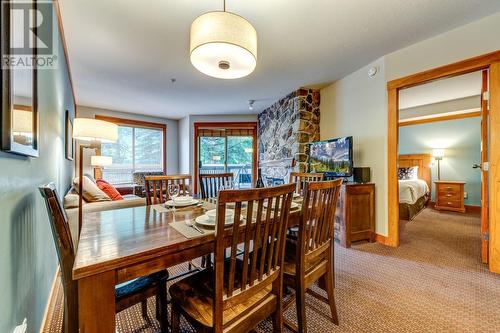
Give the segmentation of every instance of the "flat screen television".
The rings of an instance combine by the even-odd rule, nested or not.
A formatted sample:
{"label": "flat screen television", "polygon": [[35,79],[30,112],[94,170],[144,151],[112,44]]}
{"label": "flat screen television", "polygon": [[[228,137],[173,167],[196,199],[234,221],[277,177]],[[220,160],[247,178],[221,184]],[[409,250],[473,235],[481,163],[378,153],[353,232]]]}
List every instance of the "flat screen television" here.
{"label": "flat screen television", "polygon": [[352,147],[353,141],[352,137],[342,137],[329,140],[310,143],[309,162],[309,171],[312,172],[325,173],[329,177],[351,177],[353,170],[353,152]]}

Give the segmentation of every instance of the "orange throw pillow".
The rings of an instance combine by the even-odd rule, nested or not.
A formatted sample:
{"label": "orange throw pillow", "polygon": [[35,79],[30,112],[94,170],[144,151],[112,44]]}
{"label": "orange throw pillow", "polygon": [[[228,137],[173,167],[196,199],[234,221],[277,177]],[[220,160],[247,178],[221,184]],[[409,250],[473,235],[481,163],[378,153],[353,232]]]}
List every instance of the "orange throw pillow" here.
{"label": "orange throw pillow", "polygon": [[100,179],[96,181],[96,185],[97,183],[98,188],[108,195],[113,201],[122,200],[124,200],[122,196],[117,190],[114,186],[104,180]]}

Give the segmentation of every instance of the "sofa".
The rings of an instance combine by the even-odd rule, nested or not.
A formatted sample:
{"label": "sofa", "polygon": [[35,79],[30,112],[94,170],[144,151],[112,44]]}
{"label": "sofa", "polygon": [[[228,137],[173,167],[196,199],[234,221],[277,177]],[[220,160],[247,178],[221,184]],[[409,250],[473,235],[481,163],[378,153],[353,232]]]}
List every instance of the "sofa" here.
{"label": "sofa", "polygon": [[[83,199],[83,214],[87,213],[134,207],[142,206],[146,205],[146,199],[132,194],[123,195],[123,200],[88,202]],[[63,205],[67,215],[74,244],[76,246],[78,238],[78,200],[79,196],[74,185],[65,196]]]}

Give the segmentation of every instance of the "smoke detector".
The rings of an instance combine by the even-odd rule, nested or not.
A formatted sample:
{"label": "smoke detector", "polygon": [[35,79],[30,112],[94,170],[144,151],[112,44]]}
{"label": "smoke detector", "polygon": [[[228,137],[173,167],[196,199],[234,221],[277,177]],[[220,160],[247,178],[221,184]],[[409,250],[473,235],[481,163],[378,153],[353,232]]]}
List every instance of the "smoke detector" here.
{"label": "smoke detector", "polygon": [[369,67],[368,74],[369,78],[371,78],[375,77],[378,72],[378,67],[371,67],[370,69]]}

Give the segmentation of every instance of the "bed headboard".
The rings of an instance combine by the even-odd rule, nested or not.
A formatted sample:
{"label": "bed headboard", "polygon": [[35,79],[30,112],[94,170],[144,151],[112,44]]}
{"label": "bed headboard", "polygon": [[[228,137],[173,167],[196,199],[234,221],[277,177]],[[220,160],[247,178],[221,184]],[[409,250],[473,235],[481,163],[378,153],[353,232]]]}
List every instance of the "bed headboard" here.
{"label": "bed headboard", "polygon": [[423,180],[427,182],[429,189],[432,189],[431,182],[431,154],[410,154],[408,155],[399,155],[398,163],[398,167],[409,167],[418,166],[418,178]]}

